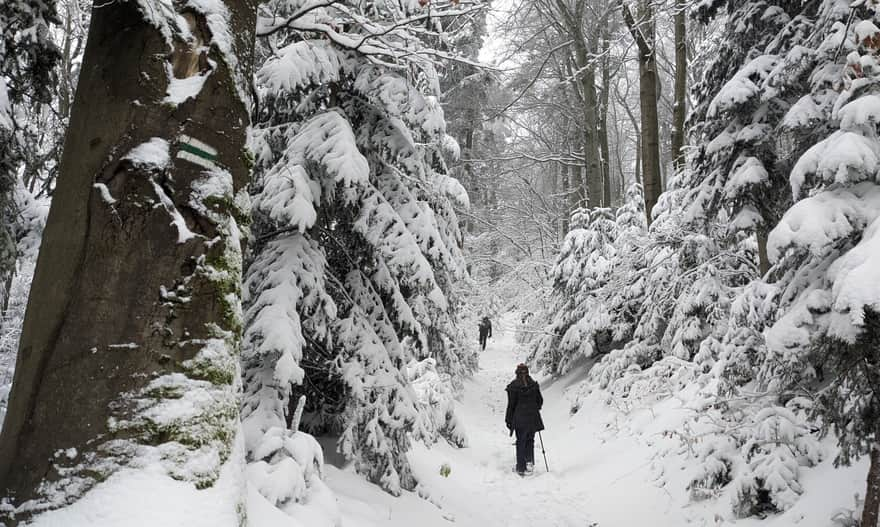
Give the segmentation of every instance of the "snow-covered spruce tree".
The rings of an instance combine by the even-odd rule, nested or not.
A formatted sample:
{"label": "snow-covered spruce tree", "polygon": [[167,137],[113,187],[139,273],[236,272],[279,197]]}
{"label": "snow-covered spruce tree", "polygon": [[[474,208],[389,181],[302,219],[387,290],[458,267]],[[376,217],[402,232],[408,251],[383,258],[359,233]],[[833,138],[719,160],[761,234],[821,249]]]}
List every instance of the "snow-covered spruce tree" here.
{"label": "snow-covered spruce tree", "polygon": [[[468,192],[472,206],[471,213],[491,218],[491,205],[497,190],[497,182],[492,181],[492,163],[485,160],[495,156],[502,147],[498,144],[504,140],[496,131],[494,124],[483,121],[488,117],[487,111],[492,105],[492,97],[499,91],[498,80],[492,72],[471,62],[459,61],[449,61],[440,72],[439,85],[441,91],[440,100],[447,123],[447,133],[455,139],[459,146],[445,156],[452,175],[459,179]],[[442,47],[449,47],[462,56],[475,61],[481,49],[487,32],[486,22],[487,10],[451,21],[446,28],[447,33],[440,42]],[[469,222],[468,227],[471,232],[481,230],[482,226]]]}
{"label": "snow-covered spruce tree", "polygon": [[[762,332],[776,318],[776,289],[760,281],[739,287],[767,271],[769,261],[766,252],[766,232],[775,225],[791,198],[784,186],[792,166],[808,146],[829,129],[825,119],[836,95],[821,68],[821,55],[837,50],[814,31],[846,15],[818,2],[769,4],[761,2],[727,3],[729,17],[723,33],[720,55],[697,90],[702,100],[694,115],[696,135],[702,138],[684,182],[687,198],[683,216],[685,224],[711,235],[720,251],[729,253],[728,264],[714,268],[724,274],[730,273],[729,263],[739,264],[744,272],[725,297],[731,309],[718,330],[693,343],[700,347],[694,358],[705,376],[699,378],[712,405],[724,409],[710,425],[708,445],[717,445],[699,456],[700,466],[691,484],[692,495],[712,495],[736,477],[735,512],[741,516],[790,508],[799,493],[799,466],[814,464],[818,457],[793,454],[784,462],[779,461],[790,448],[784,440],[772,449],[754,449],[751,445],[767,443],[761,423],[767,404],[775,399],[772,393],[757,399],[730,396],[755,378],[755,367],[767,353]],[[816,441],[799,424],[802,445]],[[744,427],[735,425],[743,421],[752,423]]]}
{"label": "snow-covered spruce tree", "polygon": [[[152,489],[173,484],[176,493],[200,490],[216,499],[186,501],[189,515],[210,515],[217,525],[243,524],[239,471],[238,351],[240,338],[241,221],[246,221],[244,188],[251,172],[245,145],[248,122],[248,93],[255,13],[254,4],[245,0],[179,3],[152,0],[108,3],[94,10],[76,98],[59,177],[43,239],[25,319],[9,409],[0,439],[0,490],[3,520],[14,526],[40,512],[74,502],[98,483],[127,489],[126,478],[149,478]],[[158,501],[162,493],[146,493],[125,501],[124,493],[112,492],[100,502],[127,515],[174,515],[183,512]]]}
{"label": "snow-covered spruce tree", "polygon": [[[708,19],[724,8],[726,17],[715,59],[709,66],[703,79],[693,90],[698,102],[690,118],[694,150],[689,168],[683,175],[682,187],[687,189],[683,222],[730,247],[741,236],[756,236],[760,271],[767,272],[766,234],[778,221],[790,201],[787,185],[787,174],[800,152],[796,151],[803,136],[820,137],[824,131],[815,121],[817,109],[830,103],[827,93],[813,90],[814,98],[800,99],[810,91],[810,78],[813,52],[804,47],[812,31],[820,0],[772,2],[758,1],[705,2],[697,12],[702,19]],[[804,109],[799,112],[788,111],[798,103]]]}
{"label": "snow-covered spruce tree", "polygon": [[15,193],[17,173],[29,149],[36,148],[27,143],[20,124],[25,105],[36,108],[48,102],[50,97],[51,73],[60,53],[50,38],[49,26],[56,21],[55,3],[51,1],[25,0],[13,2],[4,2],[0,9],[0,312],[6,308],[9,291],[17,257],[15,228],[18,223]]}
{"label": "snow-covered spruce tree", "polygon": [[655,211],[662,223],[651,231],[644,262],[630,274],[640,276],[638,269],[650,269],[651,280],[645,282],[642,300],[645,307],[633,334],[636,338],[628,346],[647,347],[638,355],[645,356],[654,345],[654,354],[672,354],[685,360],[698,362],[705,373],[713,367],[723,346],[718,345],[728,331],[729,306],[745,284],[759,276],[766,267],[766,231],[775,224],[790,200],[784,188],[788,169],[796,158],[796,138],[817,132],[808,120],[783,122],[789,109],[808,91],[806,79],[810,72],[811,53],[800,44],[807,40],[817,9],[818,2],[719,2],[700,3],[696,14],[705,21],[725,10],[726,19],[713,61],[694,91],[698,102],[691,116],[691,142],[696,146],[688,160],[688,169],[674,178],[664,198],[664,206]]}
{"label": "snow-covered spruce tree", "polygon": [[[675,183],[678,204],[665,235],[656,237],[680,238],[681,246],[667,263],[680,269],[670,271],[673,276],[691,276],[671,292],[676,304],[668,318],[657,319],[669,325],[661,342],[679,357],[700,362],[703,372],[710,370],[727,347],[720,343],[726,338],[741,339],[741,345],[751,341],[736,331],[749,332],[749,326],[728,329],[729,308],[743,286],[767,270],[766,235],[791,201],[786,188],[788,171],[803,148],[801,140],[822,131],[813,121],[814,115],[789,111],[808,93],[813,53],[805,46],[816,18],[819,2],[719,2],[700,3],[697,13],[705,22],[723,10],[726,17],[714,58],[701,82],[693,89],[698,101],[690,118],[693,149],[687,169]],[[828,100],[815,102],[827,106]]]}
{"label": "snow-covered spruce tree", "polygon": [[[566,236],[562,249],[552,270],[554,283],[551,295],[553,304],[547,313],[549,331],[535,342],[531,358],[544,368],[559,373],[580,356],[589,356],[630,338],[635,320],[628,304],[633,289],[620,289],[626,274],[614,265],[624,265],[639,257],[646,234],[646,224],[641,186],[635,183],[627,190],[625,203],[613,213],[610,209],[586,210],[572,216],[571,224],[577,227]],[[594,309],[601,315],[595,317]]]}
{"label": "snow-covered spruce tree", "polygon": [[[834,291],[833,280],[822,276],[833,268],[832,262],[860,239],[872,216],[854,220],[846,198],[835,200],[825,193],[856,184],[876,171],[869,155],[867,168],[847,159],[852,146],[866,144],[859,136],[843,133],[862,126],[867,137],[875,137],[872,118],[863,108],[844,110],[846,102],[866,92],[871,62],[851,53],[861,43],[860,54],[873,56],[874,28],[865,12],[854,11],[853,35],[846,35],[847,7],[836,2],[807,3],[794,6],[799,12],[759,55],[737,72],[713,102],[718,102],[727,91],[727,100],[736,102],[736,95],[771,104],[756,115],[772,141],[763,132],[757,159],[773,159],[772,166],[763,161],[767,174],[750,169],[757,177],[748,177],[737,168],[726,183],[715,181],[716,189],[725,189],[724,199],[732,199],[732,218],[758,210],[761,222],[754,228],[772,227],[788,197],[778,195],[778,177],[784,176],[794,189],[794,199],[810,196],[790,209],[771,233],[768,255],[761,255],[762,267],[775,262],[765,280],[753,281],[735,298],[724,336],[704,341],[700,349],[717,380],[718,397],[714,403],[726,408],[722,419],[752,422],[732,436],[740,445],[738,454],[723,456],[742,467],[737,475],[733,509],[741,515],[788,509],[800,493],[799,467],[816,463],[817,455],[794,452],[783,440],[772,449],[754,449],[749,446],[767,440],[762,423],[768,404],[794,404],[791,396],[824,386],[831,365],[851,365],[854,357],[836,349],[836,337],[829,337],[827,327],[812,318],[825,318],[830,308],[820,296]],[[803,405],[830,430],[835,430],[861,446],[842,449],[838,461],[847,462],[850,455],[871,450],[861,442],[871,434],[865,430],[855,431],[848,417],[828,419],[829,408],[839,408],[839,415],[850,415],[852,403],[831,387],[821,389],[818,403]],[[809,426],[799,416],[800,443],[815,452]],[[727,193],[727,187],[764,189],[763,193]],[[732,397],[744,385],[759,398]],[[845,135],[842,150],[825,146]],[[702,467],[718,466],[718,457],[708,456]],[[780,36],[792,39],[780,54]],[[741,170],[749,164],[758,169],[756,160],[742,159]],[[844,362],[815,354],[822,349]],[[835,382],[848,383],[846,376],[835,373]],[[742,197],[751,195],[749,205],[742,209]],[[719,487],[729,480],[730,475],[714,481]],[[825,173],[815,168],[827,158]],[[849,71],[842,63],[849,53]],[[738,29],[750,26],[746,23],[735,22]],[[863,305],[850,310],[861,314]],[[736,118],[743,108],[729,114]],[[768,72],[760,74],[761,64]],[[735,150],[741,143],[732,141]]]}
{"label": "snow-covered spruce tree", "polygon": [[[434,98],[437,89],[434,59],[446,54],[425,46],[418,33],[440,34],[444,17],[475,12],[473,4],[410,2],[397,4],[345,2],[309,10],[302,2],[280,0],[261,7],[259,31],[267,58],[257,74],[260,114],[253,141],[257,164],[254,195],[254,245],[246,276],[245,345],[243,355],[245,390],[243,413],[250,463],[269,458],[263,475],[252,473],[258,481],[267,477],[284,458],[274,437],[286,434],[292,394],[306,394],[308,403],[302,427],[313,432],[337,434],[339,450],[367,477],[395,495],[416,485],[405,456],[411,436],[433,442],[441,434],[459,445],[464,442],[447,397],[421,399],[412,388],[410,374],[437,374],[432,364],[415,365],[414,360],[432,361],[446,378],[463,376],[474,366],[474,355],[455,326],[455,302],[451,295],[451,283],[465,274],[458,222],[452,206],[467,207],[467,196],[457,181],[447,175],[441,148],[449,143],[442,111]],[[305,497],[287,494],[275,500],[278,506]]]}
{"label": "snow-covered spruce tree", "polygon": [[555,373],[565,373],[576,358],[591,356],[598,352],[600,334],[608,331],[613,322],[611,314],[607,312],[603,304],[602,288],[614,271],[613,266],[618,250],[618,227],[612,210],[604,208],[578,209],[572,215],[570,224],[572,228],[566,236],[552,271],[554,302],[549,311],[554,314],[546,328],[546,332],[536,342],[531,355],[539,366]]}
{"label": "snow-covered spruce tree", "polygon": [[769,236],[768,255],[775,264],[771,283],[777,289],[778,315],[766,333],[768,356],[760,365],[757,378],[770,389],[785,394],[811,387],[818,392],[816,410],[826,433],[834,433],[840,445],[837,462],[846,464],[858,456],[870,453],[871,460],[862,525],[876,525],[880,498],[880,452],[876,447],[880,432],[880,387],[878,345],[880,338],[880,297],[877,259],[880,254],[880,139],[876,128],[880,118],[880,35],[873,6],[853,6],[851,33],[844,34],[843,16],[847,13],[831,2],[822,5],[825,23],[820,25],[817,59],[813,70],[814,88],[827,86],[839,92],[829,106],[831,111],[819,115],[837,129],[808,149],[796,163],[789,178],[796,201]]}

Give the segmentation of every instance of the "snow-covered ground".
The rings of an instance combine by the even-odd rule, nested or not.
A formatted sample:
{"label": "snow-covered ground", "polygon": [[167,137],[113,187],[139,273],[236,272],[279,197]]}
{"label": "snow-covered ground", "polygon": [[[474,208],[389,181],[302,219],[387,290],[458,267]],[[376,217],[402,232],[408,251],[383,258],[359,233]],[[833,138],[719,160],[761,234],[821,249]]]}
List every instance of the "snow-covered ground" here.
{"label": "snow-covered ground", "polygon": [[[546,473],[536,437],[536,475],[523,479],[512,472],[514,457],[513,438],[509,437],[504,422],[506,399],[504,388],[511,381],[516,364],[524,360],[514,340],[515,315],[505,315],[494,329],[494,334],[481,358],[479,371],[465,383],[465,390],[456,411],[466,428],[468,448],[458,449],[442,442],[429,448],[417,443],[409,455],[414,471],[428,497],[425,501],[412,494],[397,499],[372,488],[353,472],[329,468],[326,481],[339,498],[345,527],[390,526],[413,526],[417,517],[419,527],[447,526],[588,526],[592,524],[588,512],[589,489],[570,485],[570,472],[582,464],[582,459],[566,459],[553,448],[562,448],[561,438],[571,435],[567,425],[568,405],[561,397],[564,382],[557,382],[545,392],[545,409],[543,413],[548,430],[543,433],[552,472]],[[439,474],[444,463],[452,469],[447,478]]]}
{"label": "snow-covered ground", "polygon": [[[585,369],[576,369],[566,376],[555,380],[540,379],[545,402],[543,416],[547,428],[543,433],[550,473],[545,470],[538,442],[536,454],[536,475],[523,479],[511,472],[515,449],[504,425],[505,398],[504,387],[512,379],[515,366],[525,358],[515,342],[516,315],[504,315],[480,360],[480,370],[467,382],[457,411],[466,426],[469,446],[460,450],[442,443],[429,448],[416,444],[409,458],[429,500],[422,500],[410,492],[397,499],[380,491],[349,470],[328,468],[327,481],[339,498],[345,527],[399,526],[566,527],[622,527],[644,525],[659,527],[734,525],[748,527],[830,527],[831,518],[840,507],[853,507],[853,493],[862,491],[867,470],[864,461],[850,468],[833,469],[830,448],[826,460],[803,476],[805,494],[789,512],[764,519],[736,519],[730,513],[729,495],[698,503],[689,502],[686,486],[695,461],[679,454],[684,448],[664,431],[677,429],[689,415],[682,401],[673,397],[650,408],[621,413],[605,404],[599,393],[587,398],[578,413],[570,416],[570,404],[564,390],[583,379]],[[444,462],[452,469],[447,478],[439,473]]]}
{"label": "snow-covered ground", "polygon": [[[340,517],[317,514],[319,503],[292,509],[294,519],[272,506],[251,487],[248,493],[248,517],[251,527],[329,527],[341,520],[341,527],[618,527],[641,526],[833,527],[832,517],[840,508],[853,508],[853,494],[862,492],[867,468],[865,459],[851,468],[833,468],[833,444],[826,443],[824,461],[801,476],[804,494],[790,511],[764,519],[735,519],[730,512],[730,487],[714,500],[690,502],[686,488],[696,461],[686,456],[686,448],[667,431],[681,429],[692,411],[687,409],[687,394],[663,400],[650,407],[623,412],[606,404],[600,391],[587,397],[577,413],[571,416],[566,389],[582,381],[586,372],[584,366],[559,379],[540,379],[545,402],[542,413],[547,429],[542,433],[550,471],[546,471],[537,441],[535,475],[523,479],[513,473],[514,445],[504,425],[505,387],[525,352],[515,343],[516,316],[508,313],[495,326],[495,336],[481,356],[479,371],[466,382],[457,410],[468,435],[469,446],[460,450],[442,442],[430,448],[415,443],[409,457],[421,487],[396,498],[371,484],[339,460],[332,443],[325,444],[325,481],[336,499]],[[123,471],[103,483],[75,505],[42,516],[36,525],[74,527],[154,525],[173,526],[235,524],[243,480],[227,474],[214,489],[198,491],[192,486],[148,471]],[[240,473],[241,463],[230,463],[230,470]],[[451,468],[447,476],[440,475],[444,464]],[[195,515],[197,511],[214,511],[214,515]]]}

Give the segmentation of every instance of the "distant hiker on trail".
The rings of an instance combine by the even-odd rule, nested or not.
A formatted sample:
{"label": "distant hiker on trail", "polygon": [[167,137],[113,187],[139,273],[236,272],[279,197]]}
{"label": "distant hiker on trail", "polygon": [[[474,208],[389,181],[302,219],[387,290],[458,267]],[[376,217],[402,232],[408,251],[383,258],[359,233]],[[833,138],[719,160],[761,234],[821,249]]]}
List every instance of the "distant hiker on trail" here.
{"label": "distant hiker on trail", "polygon": [[488,316],[484,316],[479,324],[479,343],[482,350],[485,350],[487,339],[492,337],[492,326]]}
{"label": "distant hiker on trail", "polygon": [[534,471],[534,434],[544,429],[544,425],[540,415],[543,402],[538,383],[530,377],[528,367],[520,362],[515,371],[516,377],[507,387],[508,403],[506,413],[506,424],[512,435],[515,431],[516,437],[516,471],[520,476]]}

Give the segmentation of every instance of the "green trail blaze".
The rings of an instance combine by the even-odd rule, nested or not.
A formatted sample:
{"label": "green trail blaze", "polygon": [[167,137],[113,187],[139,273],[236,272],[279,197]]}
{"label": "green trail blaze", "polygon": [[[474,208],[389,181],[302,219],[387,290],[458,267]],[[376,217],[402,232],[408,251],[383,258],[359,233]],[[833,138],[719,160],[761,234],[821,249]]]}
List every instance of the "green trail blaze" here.
{"label": "green trail blaze", "polygon": [[182,142],[180,145],[180,150],[187,152],[200,157],[208,161],[212,162],[216,161],[217,156],[190,144]]}

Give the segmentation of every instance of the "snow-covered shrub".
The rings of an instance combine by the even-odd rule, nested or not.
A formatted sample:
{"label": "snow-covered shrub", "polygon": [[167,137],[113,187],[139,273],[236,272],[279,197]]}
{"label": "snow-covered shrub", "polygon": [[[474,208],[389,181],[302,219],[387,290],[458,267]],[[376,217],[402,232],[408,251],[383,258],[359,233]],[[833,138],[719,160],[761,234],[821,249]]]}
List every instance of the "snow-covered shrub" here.
{"label": "snow-covered shrub", "polygon": [[694,363],[672,356],[667,356],[653,363],[643,370],[629,369],[608,385],[607,390],[613,396],[620,398],[630,398],[632,403],[639,402],[651,403],[657,400],[666,398],[680,391],[696,379],[697,369]]}
{"label": "snow-covered shrub", "polygon": [[713,499],[723,494],[727,486],[732,484],[732,508],[737,515],[743,517],[785,511],[795,503],[803,491],[800,481],[803,468],[816,465],[823,458],[823,451],[809,421],[809,401],[802,398],[792,399],[786,406],[766,405],[766,397],[729,399],[719,396],[716,388],[711,384],[698,392],[698,396],[691,401],[690,408],[694,413],[681,429],[669,432],[679,439],[696,462],[696,469],[688,486],[692,500]]}
{"label": "snow-covered shrub", "polygon": [[256,448],[251,454],[252,461],[246,467],[247,480],[270,504],[283,510],[296,517],[299,509],[306,506],[335,525],[339,523],[339,511],[329,489],[322,480],[323,465],[324,461],[322,448],[314,437],[298,429],[305,404],[305,397],[301,396],[299,400],[289,428],[280,426],[271,428],[250,443],[258,443]]}
{"label": "snow-covered shrub", "polygon": [[756,372],[755,366],[766,356],[766,348],[763,331],[774,320],[776,312],[775,296],[776,292],[774,287],[762,281],[755,281],[748,285],[733,302],[726,332],[717,343],[717,363],[713,367],[715,376],[719,381],[719,389],[723,395],[733,394],[738,388],[755,380]]}
{"label": "snow-covered shrub", "polygon": [[854,497],[854,509],[842,508],[835,511],[831,518],[833,527],[859,527],[861,522],[861,518],[864,506],[864,499],[857,494]]}
{"label": "snow-covered shrub", "polygon": [[415,392],[419,409],[419,422],[414,432],[417,439],[423,439],[429,444],[435,442],[440,437],[459,447],[468,446],[465,432],[454,411],[454,405],[456,394],[453,388],[453,383],[448,374],[438,372],[435,359],[427,358],[420,361],[412,360],[407,366],[407,376]]}
{"label": "snow-covered shrub", "polygon": [[714,433],[706,437],[696,445],[695,453],[698,466],[688,485],[691,499],[697,501],[714,498],[718,496],[723,488],[733,480],[733,474],[740,460],[737,442],[733,436],[727,433]]}
{"label": "snow-covered shrub", "polygon": [[802,414],[798,415],[787,407],[770,406],[761,410],[753,417],[752,434],[742,447],[745,465],[734,481],[735,489],[733,509],[740,516],[748,516],[770,512],[784,511],[792,507],[803,492],[799,479],[801,466],[813,466],[821,460],[821,450],[818,442],[811,434]]}
{"label": "snow-covered shrub", "polygon": [[659,349],[647,346],[642,342],[634,340],[621,349],[612,351],[590,370],[590,379],[598,384],[600,388],[606,389],[613,383],[623,378],[625,373],[638,373],[656,361],[659,355]]}
{"label": "snow-covered shrub", "polygon": [[539,362],[554,370],[565,371],[565,364],[575,355],[589,356],[596,352],[593,341],[597,332],[610,323],[609,319],[598,316],[596,311],[595,295],[605,283],[611,271],[610,265],[614,256],[617,226],[609,209],[578,210],[572,216],[571,224],[573,228],[566,236],[552,273],[559,299],[565,303],[558,310],[559,316],[548,329],[549,335],[538,344],[537,355],[544,357]]}
{"label": "snow-covered shrub", "polygon": [[[320,479],[323,462],[323,455],[320,446],[313,437],[305,433],[279,429],[274,429],[264,440],[263,449],[253,452],[254,461],[248,464],[247,469],[248,481],[255,485],[261,494],[278,507],[283,508],[289,503],[300,502],[306,498],[309,487],[323,484]],[[274,442],[280,446],[272,451],[268,449]]]}

